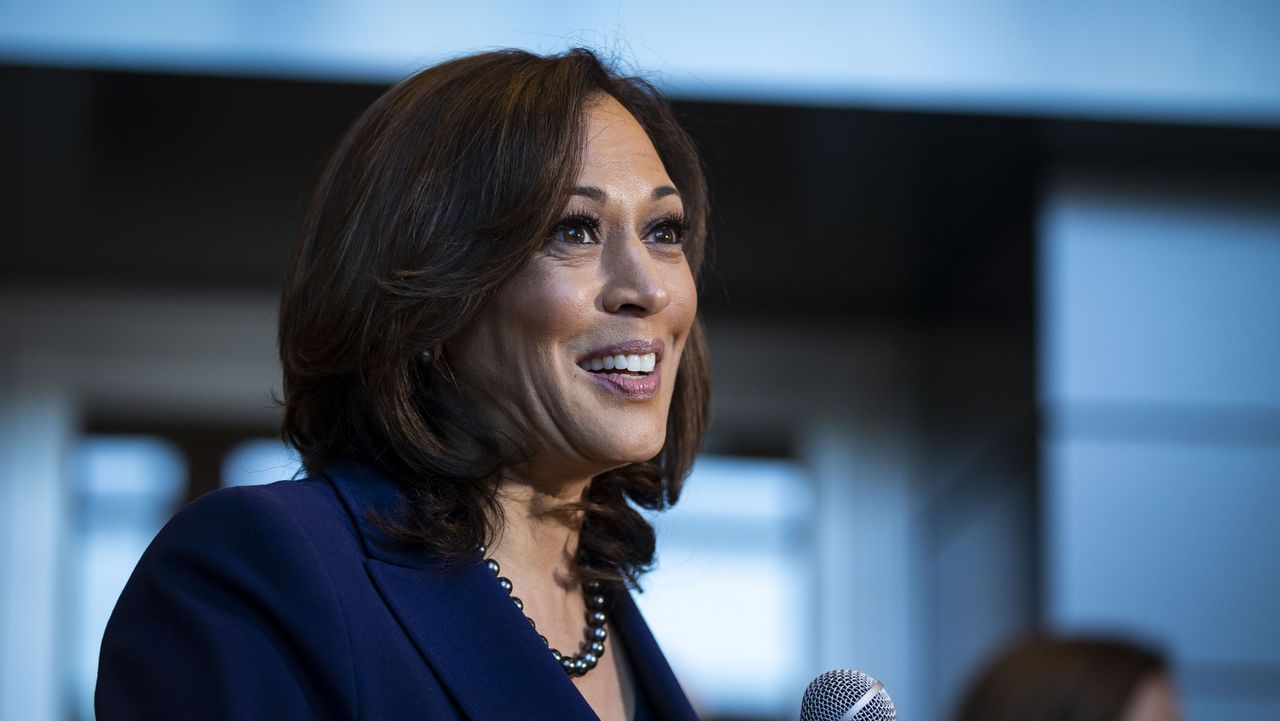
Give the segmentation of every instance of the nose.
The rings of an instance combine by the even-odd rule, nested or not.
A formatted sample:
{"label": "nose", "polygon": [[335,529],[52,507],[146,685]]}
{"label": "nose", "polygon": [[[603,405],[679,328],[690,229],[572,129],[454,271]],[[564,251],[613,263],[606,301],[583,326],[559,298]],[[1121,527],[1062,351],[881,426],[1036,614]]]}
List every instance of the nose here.
{"label": "nose", "polygon": [[658,264],[643,240],[633,233],[624,238],[620,237],[613,243],[606,242],[601,258],[602,268],[606,281],[602,296],[604,310],[611,313],[631,314],[643,317],[655,314],[663,310],[670,302],[670,296]]}

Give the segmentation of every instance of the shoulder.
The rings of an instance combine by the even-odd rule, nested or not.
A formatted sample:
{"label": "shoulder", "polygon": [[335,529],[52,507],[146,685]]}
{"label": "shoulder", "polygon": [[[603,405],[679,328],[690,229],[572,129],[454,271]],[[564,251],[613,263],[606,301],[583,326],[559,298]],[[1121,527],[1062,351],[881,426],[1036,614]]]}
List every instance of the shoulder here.
{"label": "shoulder", "polygon": [[[306,480],[222,489],[205,494],[178,512],[154,539],[137,566],[128,586],[141,586],[157,592],[199,593],[202,598],[234,598],[251,607],[260,601],[280,602],[305,596],[303,606],[316,613],[320,604],[335,606],[339,603],[339,575],[345,558],[358,569],[363,558],[352,525],[331,487],[324,480]],[[121,603],[127,602],[131,588],[127,587]],[[212,608],[219,611],[227,607],[224,603]]]}
{"label": "shoulder", "polygon": [[176,514],[173,521],[180,523],[193,519],[243,516],[252,520],[271,520],[278,523],[289,521],[306,525],[324,521],[339,521],[346,518],[334,489],[323,476],[298,480],[280,481],[265,485],[243,486],[214,490],[197,498]]}
{"label": "shoulder", "polygon": [[137,566],[132,582],[154,586],[197,586],[210,593],[234,590],[277,595],[308,595],[308,606],[322,598],[336,604],[346,575],[360,572],[364,556],[354,525],[330,485],[321,478],[223,489],[204,494],[177,513],[154,539]]}
{"label": "shoulder", "polygon": [[292,481],[284,481],[262,486],[250,486],[220,489],[201,496],[177,513],[154,540],[153,547],[163,547],[197,541],[202,548],[222,546],[234,547],[250,540],[256,545],[276,541],[282,544],[330,543],[345,537],[356,542],[355,527],[330,484],[322,478]]}

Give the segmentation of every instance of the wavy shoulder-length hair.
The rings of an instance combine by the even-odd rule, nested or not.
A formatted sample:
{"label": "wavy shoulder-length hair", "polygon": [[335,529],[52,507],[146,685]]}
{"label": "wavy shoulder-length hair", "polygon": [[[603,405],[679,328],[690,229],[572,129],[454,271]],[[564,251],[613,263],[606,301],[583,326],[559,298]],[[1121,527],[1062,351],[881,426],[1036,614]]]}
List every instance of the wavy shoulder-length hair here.
{"label": "wavy shoulder-length hair", "polygon": [[[392,87],[358,118],[334,151],[316,185],[283,287],[278,340],[284,375],[284,439],[299,452],[306,473],[321,474],[336,461],[352,459],[373,465],[396,480],[408,499],[403,515],[378,520],[386,530],[447,560],[474,558],[474,548],[493,539],[500,523],[495,483],[502,468],[522,461],[520,447],[484,423],[478,410],[450,400],[459,394],[440,392],[451,380],[447,357],[436,353],[424,364],[421,353],[442,347],[481,313],[499,288],[540,249],[565,208],[579,169],[584,139],[583,110],[593,98],[608,94],[626,108],[647,132],[682,198],[689,227],[682,247],[697,280],[707,236],[707,191],[696,148],[659,92],[646,80],[615,74],[589,50],[577,49],[551,57],[510,50],[470,55],[432,66]],[[695,322],[681,358],[663,446],[657,457],[596,476],[580,508],[584,515],[577,566],[582,578],[632,584],[653,563],[654,531],[635,507],[663,510],[676,501],[708,425],[708,365],[703,328]]]}

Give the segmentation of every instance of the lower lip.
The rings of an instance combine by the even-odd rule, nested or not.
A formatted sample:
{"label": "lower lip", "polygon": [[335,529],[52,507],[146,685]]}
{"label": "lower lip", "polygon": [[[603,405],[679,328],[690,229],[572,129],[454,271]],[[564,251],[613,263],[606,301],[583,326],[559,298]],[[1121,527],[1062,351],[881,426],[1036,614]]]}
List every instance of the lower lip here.
{"label": "lower lip", "polygon": [[655,366],[655,370],[644,376],[629,376],[613,373],[595,373],[584,370],[595,382],[610,391],[634,400],[645,400],[654,397],[657,393],[660,384],[659,365]]}

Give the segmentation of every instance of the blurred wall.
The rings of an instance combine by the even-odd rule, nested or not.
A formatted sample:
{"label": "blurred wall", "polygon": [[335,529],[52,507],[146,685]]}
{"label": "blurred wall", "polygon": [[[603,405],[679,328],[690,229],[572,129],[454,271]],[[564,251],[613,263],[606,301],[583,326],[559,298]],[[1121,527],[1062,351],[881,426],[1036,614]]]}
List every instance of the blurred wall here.
{"label": "blurred wall", "polygon": [[1155,640],[1170,652],[1191,719],[1274,719],[1280,715],[1280,580],[1275,561],[1280,544],[1280,387],[1280,176],[1238,172],[1147,174],[1091,166],[1063,168],[1046,189],[1041,223],[1043,322],[1041,326],[1044,475],[1046,621],[1072,631],[1121,631]]}
{"label": "blurred wall", "polygon": [[762,3],[709,0],[691,4],[676,1],[527,3],[513,0],[474,3],[320,0],[191,0],[179,4],[157,0],[48,0],[0,4],[0,58],[26,63],[85,65],[131,69],[388,82],[466,49],[511,46],[550,52],[576,43],[601,48],[657,77],[663,86],[688,99],[926,109],[1263,124],[1280,122],[1280,92],[1271,69],[1280,65],[1274,30],[1280,23],[1280,7],[1267,0],[1082,0],[1064,3],[987,0],[962,4],[940,0]]}

